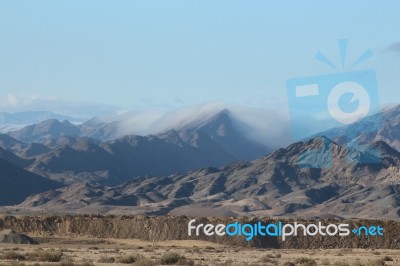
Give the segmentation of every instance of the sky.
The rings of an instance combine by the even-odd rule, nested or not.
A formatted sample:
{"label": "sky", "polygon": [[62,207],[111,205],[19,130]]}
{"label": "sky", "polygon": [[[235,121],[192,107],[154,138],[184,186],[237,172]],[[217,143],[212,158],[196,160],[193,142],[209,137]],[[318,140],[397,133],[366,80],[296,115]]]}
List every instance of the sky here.
{"label": "sky", "polygon": [[[400,1],[236,1],[232,0],[210,1],[165,0],[155,1],[77,1],[35,1],[1,0],[0,5],[0,111],[25,111],[29,109],[49,109],[67,114],[82,114],[91,115],[120,108],[129,109],[160,107],[175,107],[213,102],[246,105],[259,108],[287,108],[287,94],[286,83],[288,79],[349,71],[348,66],[353,62],[367,49],[372,49],[373,57],[351,70],[373,69],[377,75],[379,98],[381,105],[400,102],[400,28]],[[338,39],[349,39],[345,69],[333,69],[314,59],[319,50],[336,64],[340,65],[340,56],[337,43]]]}

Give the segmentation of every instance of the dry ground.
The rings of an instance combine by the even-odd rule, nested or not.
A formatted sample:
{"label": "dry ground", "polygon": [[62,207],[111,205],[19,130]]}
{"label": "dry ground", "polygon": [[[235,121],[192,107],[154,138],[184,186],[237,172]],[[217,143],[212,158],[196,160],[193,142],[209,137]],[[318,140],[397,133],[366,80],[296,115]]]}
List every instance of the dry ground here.
{"label": "dry ground", "polygon": [[101,239],[82,237],[52,237],[42,238],[38,237],[39,245],[12,245],[0,244],[0,265],[61,265],[65,266],[82,265],[140,265],[144,266],[157,265],[283,265],[287,266],[298,265],[308,266],[317,265],[335,265],[339,266],[366,265],[370,266],[381,265],[400,265],[400,250],[363,250],[359,249],[311,250],[282,250],[250,249],[230,247],[203,241],[171,241],[149,242],[140,240],[124,239]]}

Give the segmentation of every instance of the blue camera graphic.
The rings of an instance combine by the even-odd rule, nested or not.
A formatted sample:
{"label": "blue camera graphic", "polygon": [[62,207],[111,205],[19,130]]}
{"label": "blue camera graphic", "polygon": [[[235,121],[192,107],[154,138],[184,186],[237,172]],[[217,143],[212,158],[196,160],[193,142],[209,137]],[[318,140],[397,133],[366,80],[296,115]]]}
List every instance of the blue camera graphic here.
{"label": "blue camera graphic", "polygon": [[[374,70],[370,69],[366,70],[343,72],[331,74],[297,78],[291,79],[287,81],[287,88],[289,111],[291,119],[292,133],[295,140],[303,140],[310,136],[310,132],[306,129],[312,127],[311,131],[315,133],[323,131],[329,128],[336,128],[326,132],[332,134],[337,133],[337,136],[326,136],[330,138],[340,137],[341,144],[343,144],[350,148],[363,151],[368,150],[372,156],[366,156],[358,158],[358,162],[365,163],[375,163],[379,161],[379,153],[369,148],[363,143],[358,143],[358,137],[361,134],[373,134],[378,132],[380,125],[379,104],[376,74]],[[323,144],[318,150],[311,150],[298,155],[298,164],[305,167],[320,168],[329,168],[332,164],[332,160],[330,151],[332,143],[330,140],[322,138]],[[342,63],[344,60],[345,50],[347,43],[342,40],[338,42],[342,53]],[[317,54],[317,59],[331,66],[333,65],[321,54]],[[372,123],[363,118],[374,115]],[[362,61],[371,53],[366,53],[357,61]],[[354,158],[348,158],[350,162],[354,162]]]}

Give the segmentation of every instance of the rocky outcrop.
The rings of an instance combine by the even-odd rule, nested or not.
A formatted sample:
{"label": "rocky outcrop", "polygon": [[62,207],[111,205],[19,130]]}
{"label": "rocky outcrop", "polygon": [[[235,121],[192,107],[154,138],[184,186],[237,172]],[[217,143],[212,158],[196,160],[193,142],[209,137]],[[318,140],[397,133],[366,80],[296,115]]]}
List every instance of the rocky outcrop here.
{"label": "rocky outcrop", "polygon": [[5,244],[37,244],[39,243],[35,240],[24,234],[18,233],[17,233],[14,231],[9,229],[5,229],[5,230],[0,231],[0,243]]}
{"label": "rocky outcrop", "polygon": [[[400,249],[400,237],[398,233],[400,228],[400,222],[396,221],[372,220],[320,221],[324,223],[350,223],[350,228],[363,226],[379,225],[384,228],[384,236],[356,236],[352,234],[346,237],[336,236],[331,237],[321,236],[305,236],[289,237],[284,241],[276,237],[257,237],[247,242],[243,236],[230,237],[226,236],[219,237],[215,236],[188,236],[187,227],[191,217],[181,216],[160,216],[156,217],[142,216],[110,216],[88,215],[64,215],[66,216],[32,217],[27,216],[23,217],[5,216],[0,218],[0,228],[7,228],[37,236],[47,236],[56,235],[60,236],[73,235],[86,236],[100,238],[129,238],[153,241],[162,240],[204,240],[234,246],[240,246],[266,248],[306,249],[327,248],[367,248]],[[266,218],[243,218],[196,218],[196,223],[226,224],[237,221],[241,223],[255,223],[259,221],[275,223],[279,221]],[[311,221],[302,221],[306,224]]]}

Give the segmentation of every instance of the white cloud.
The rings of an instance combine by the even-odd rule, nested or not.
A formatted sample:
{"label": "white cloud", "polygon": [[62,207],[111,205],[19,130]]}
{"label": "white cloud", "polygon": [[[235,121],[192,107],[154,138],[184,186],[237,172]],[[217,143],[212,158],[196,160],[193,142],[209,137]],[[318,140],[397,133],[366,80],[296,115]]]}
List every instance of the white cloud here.
{"label": "white cloud", "polygon": [[106,116],[99,118],[106,122],[119,121],[119,136],[130,134],[146,135],[160,133],[170,129],[181,129],[197,125],[208,120],[216,114],[224,109],[228,109],[232,115],[233,121],[237,129],[243,132],[252,139],[269,146],[273,148],[285,146],[291,142],[288,114],[284,109],[280,110],[276,110],[264,108],[256,108],[234,104],[227,104],[218,102],[216,103],[209,103],[172,109],[163,108],[120,112],[113,115]]}
{"label": "white cloud", "polygon": [[297,135],[305,137],[327,129],[331,126],[325,122],[326,118],[320,117],[316,112],[312,118],[293,121],[289,118],[287,103],[283,100],[278,103],[274,101],[268,105],[269,100],[265,98],[261,106],[272,106],[270,107],[254,107],[254,104],[247,105],[233,104],[228,104],[220,102],[206,103],[193,106],[186,106],[156,105],[140,106],[133,110],[122,110],[112,106],[85,102],[73,99],[65,99],[32,95],[7,94],[0,97],[0,111],[12,112],[33,111],[50,111],[64,115],[89,118],[95,116],[105,122],[118,121],[118,136],[133,134],[143,135],[156,134],[172,129],[179,129],[204,122],[222,110],[228,109],[232,115],[233,121],[236,127],[252,139],[273,148],[283,147],[298,139],[292,138],[292,123],[295,127]]}

